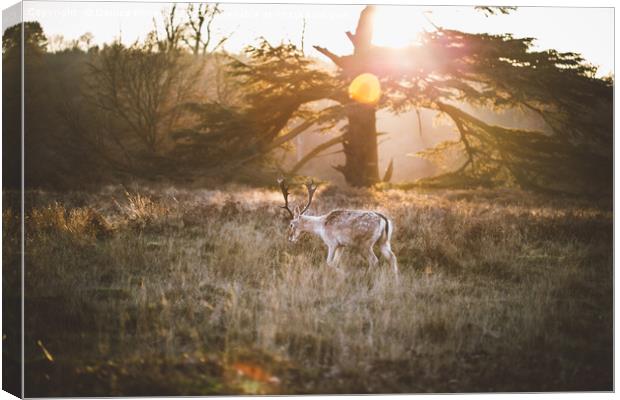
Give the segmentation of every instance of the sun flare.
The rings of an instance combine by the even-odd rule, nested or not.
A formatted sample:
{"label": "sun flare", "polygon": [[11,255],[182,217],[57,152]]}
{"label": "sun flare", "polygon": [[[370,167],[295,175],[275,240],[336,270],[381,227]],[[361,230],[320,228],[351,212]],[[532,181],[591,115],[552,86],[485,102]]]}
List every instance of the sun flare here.
{"label": "sun flare", "polygon": [[382,7],[378,6],[374,17],[373,44],[378,46],[395,47],[404,47],[416,42],[418,35],[425,29],[430,30],[432,27],[429,22],[425,17],[421,8],[408,6],[396,6]]}
{"label": "sun flare", "polygon": [[362,104],[373,104],[377,103],[381,95],[381,87],[378,79],[373,73],[363,73],[354,79],[349,86],[348,90],[350,98]]}

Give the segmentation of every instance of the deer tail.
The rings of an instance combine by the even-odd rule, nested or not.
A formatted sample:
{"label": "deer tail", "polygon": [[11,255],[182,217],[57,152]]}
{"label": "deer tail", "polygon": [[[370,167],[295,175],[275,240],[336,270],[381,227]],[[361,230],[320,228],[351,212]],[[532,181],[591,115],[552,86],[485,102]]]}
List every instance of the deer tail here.
{"label": "deer tail", "polygon": [[377,215],[382,218],[385,222],[385,231],[386,239],[389,241],[391,238],[393,228],[392,225],[387,217],[380,213],[376,212]]}

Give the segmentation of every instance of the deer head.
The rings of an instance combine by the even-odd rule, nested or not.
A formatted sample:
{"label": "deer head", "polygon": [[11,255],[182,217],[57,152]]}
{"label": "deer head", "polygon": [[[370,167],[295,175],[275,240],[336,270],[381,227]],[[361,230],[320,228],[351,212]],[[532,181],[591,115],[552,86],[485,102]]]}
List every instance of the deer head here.
{"label": "deer head", "polygon": [[290,219],[288,237],[289,241],[296,242],[303,231],[303,216],[310,206],[313,198],[313,196],[318,187],[311,179],[305,184],[308,194],[308,199],[306,205],[301,209],[296,205],[293,211],[290,211],[288,197],[290,193],[288,191],[288,186],[286,182],[283,178],[279,178],[278,182],[284,198],[285,204],[280,208],[286,209],[290,216]]}

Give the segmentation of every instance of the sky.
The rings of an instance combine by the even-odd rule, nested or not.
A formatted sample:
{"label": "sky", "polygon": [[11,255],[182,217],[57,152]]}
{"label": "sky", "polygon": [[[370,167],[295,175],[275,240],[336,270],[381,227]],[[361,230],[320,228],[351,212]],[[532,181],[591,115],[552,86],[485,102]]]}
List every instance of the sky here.
{"label": "sky", "polygon": [[[375,45],[401,46],[414,39],[421,30],[433,30],[433,25],[470,32],[511,33],[517,37],[535,37],[537,49],[553,48],[562,51],[574,51],[582,54],[590,63],[599,66],[599,77],[612,72],[614,67],[614,16],[612,8],[540,7],[520,7],[509,15],[498,15],[489,17],[466,6],[393,6],[381,5],[375,18]],[[274,43],[289,41],[301,45],[305,19],[304,48],[308,55],[322,57],[311,46],[316,44],[327,48],[337,54],[349,54],[353,48],[343,32],[350,30],[354,31],[362,5],[249,4],[223,4],[223,13],[216,20],[215,29],[218,34],[232,34],[226,45],[227,51],[236,52],[262,36]],[[162,10],[170,5],[165,3],[97,2],[24,1],[24,20],[38,20],[48,36],[63,35],[65,39],[75,39],[87,32],[93,33],[96,44],[109,42],[120,36],[127,43],[143,37],[153,28],[154,17],[161,25]]]}

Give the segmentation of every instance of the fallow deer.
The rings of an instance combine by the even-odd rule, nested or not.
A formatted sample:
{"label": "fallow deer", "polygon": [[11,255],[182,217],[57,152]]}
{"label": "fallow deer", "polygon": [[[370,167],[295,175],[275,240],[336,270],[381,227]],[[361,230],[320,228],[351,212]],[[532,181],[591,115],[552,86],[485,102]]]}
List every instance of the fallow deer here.
{"label": "fallow deer", "polygon": [[288,193],[288,185],[284,179],[277,179],[285,201],[285,205],[280,207],[288,211],[291,220],[289,225],[288,240],[294,243],[298,241],[301,234],[307,232],[319,236],[328,247],[327,261],[328,265],[335,267],[338,263],[344,247],[351,246],[360,249],[371,267],[376,266],[379,261],[373,250],[374,245],[378,244],[382,255],[387,259],[395,274],[398,274],[397,259],[391,249],[390,241],[393,230],[393,224],[387,217],[380,213],[372,211],[354,210],[334,210],[324,215],[318,216],[312,216],[304,215],[310,206],[317,187],[311,180],[305,184],[308,192],[308,202],[301,210],[297,205],[292,212],[289,207]]}

